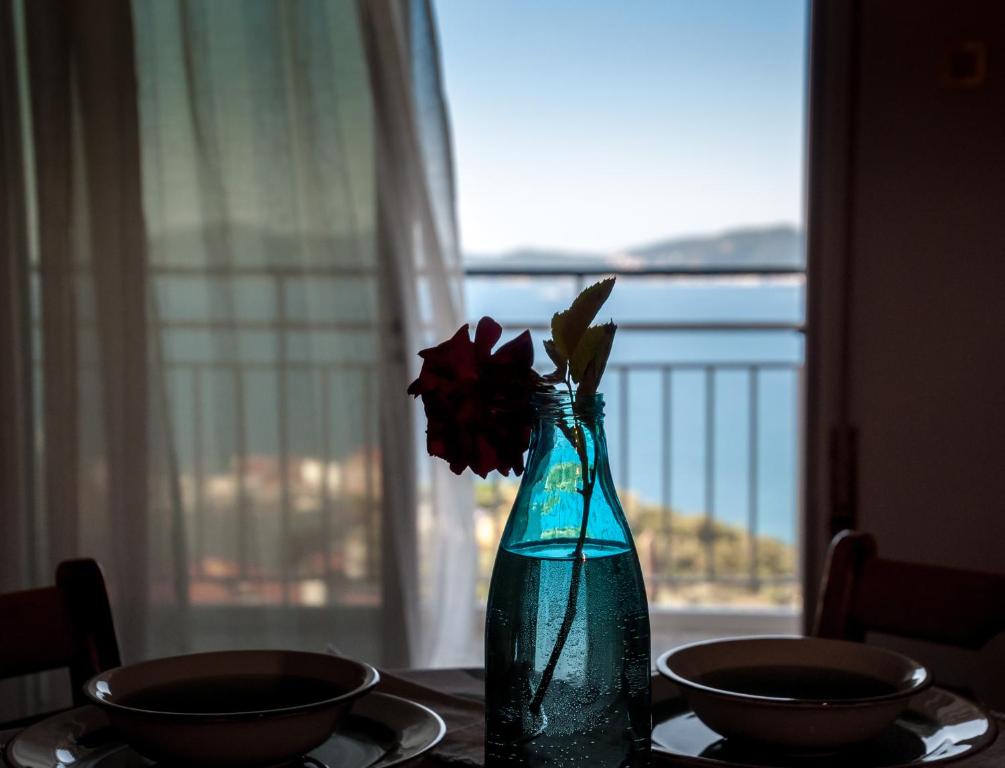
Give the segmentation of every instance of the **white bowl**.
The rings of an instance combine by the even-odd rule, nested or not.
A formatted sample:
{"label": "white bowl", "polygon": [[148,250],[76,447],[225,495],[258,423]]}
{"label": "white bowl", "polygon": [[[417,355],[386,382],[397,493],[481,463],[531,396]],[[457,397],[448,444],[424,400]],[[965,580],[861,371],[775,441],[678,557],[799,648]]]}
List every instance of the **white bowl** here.
{"label": "white bowl", "polygon": [[925,668],[906,656],[867,644],[802,637],[752,637],[715,640],[686,645],[666,653],[658,659],[659,672],[679,685],[693,711],[705,724],[723,736],[790,752],[831,752],[873,737],[890,725],[905,708],[911,698],[931,684],[931,677]]}
{"label": "white bowl", "polygon": [[379,680],[379,673],[369,665],[330,655],[287,651],[230,651],[163,658],[112,669],[96,676],[85,685],[85,695],[106,712],[112,725],[133,748],[150,758],[176,765],[264,766],[282,764],[313,749],[330,737],[340,719],[347,714],[354,700],[372,689]]}

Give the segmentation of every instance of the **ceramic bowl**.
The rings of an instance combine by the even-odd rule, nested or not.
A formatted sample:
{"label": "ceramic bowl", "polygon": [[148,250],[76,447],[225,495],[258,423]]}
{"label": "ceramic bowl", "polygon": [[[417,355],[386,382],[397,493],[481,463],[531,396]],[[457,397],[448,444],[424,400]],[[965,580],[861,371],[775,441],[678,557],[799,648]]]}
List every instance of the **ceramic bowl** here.
{"label": "ceramic bowl", "polygon": [[306,753],[326,740],[351,707],[354,700],[371,690],[380,679],[376,669],[366,664],[330,655],[288,651],[235,651],[196,654],[152,660],[109,670],[91,679],[85,686],[85,695],[105,711],[112,725],[133,748],[154,760],[172,765],[267,766],[282,764]]}
{"label": "ceramic bowl", "polygon": [[659,657],[658,670],[681,688],[692,710],[707,726],[725,737],[793,753],[831,752],[874,737],[890,725],[906,707],[912,697],[932,684],[928,670],[904,655],[866,644],[801,637],[750,637],[706,641],[683,646]]}

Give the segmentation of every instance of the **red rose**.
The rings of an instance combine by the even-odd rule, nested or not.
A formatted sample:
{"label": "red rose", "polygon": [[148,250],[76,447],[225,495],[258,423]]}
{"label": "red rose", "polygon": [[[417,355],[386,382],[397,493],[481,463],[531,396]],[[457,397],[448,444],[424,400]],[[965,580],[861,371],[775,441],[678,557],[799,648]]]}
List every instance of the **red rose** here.
{"label": "red rose", "polygon": [[533,343],[527,330],[492,353],[492,349],[501,336],[501,326],[489,317],[483,317],[478,323],[473,343],[466,323],[449,341],[419,352],[424,361],[419,376],[408,388],[408,393],[422,398],[427,421],[427,449],[430,454],[447,460],[453,473],[461,474],[467,466],[483,478],[494,469],[507,476],[511,468],[517,476],[523,472],[523,454],[529,444],[534,418],[531,397],[538,384],[539,376],[533,369]]}

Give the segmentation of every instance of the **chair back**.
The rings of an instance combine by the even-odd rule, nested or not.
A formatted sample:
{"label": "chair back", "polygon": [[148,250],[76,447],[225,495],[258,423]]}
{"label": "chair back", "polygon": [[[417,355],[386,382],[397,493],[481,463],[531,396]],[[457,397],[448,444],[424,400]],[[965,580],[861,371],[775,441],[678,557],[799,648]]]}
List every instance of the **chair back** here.
{"label": "chair back", "polygon": [[818,637],[863,641],[867,631],[975,650],[981,649],[993,638],[1005,631],[1005,576],[940,566],[926,565],[883,559],[878,556],[875,539],[870,534],[843,530],[831,543],[818,601],[813,634]]}
{"label": "chair back", "polygon": [[63,561],[57,569],[55,586],[0,594],[0,615],[3,619],[3,629],[0,633],[0,679],[64,668],[69,668],[75,706],[85,703],[81,689],[86,680],[102,671],[120,665],[120,656],[104,580],[99,565],[92,558]]}

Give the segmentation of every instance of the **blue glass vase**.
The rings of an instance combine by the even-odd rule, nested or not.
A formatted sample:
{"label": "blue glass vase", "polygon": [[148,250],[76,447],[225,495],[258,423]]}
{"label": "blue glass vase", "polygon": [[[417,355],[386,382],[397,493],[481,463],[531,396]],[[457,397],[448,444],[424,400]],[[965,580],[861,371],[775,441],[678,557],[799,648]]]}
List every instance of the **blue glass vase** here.
{"label": "blue glass vase", "polygon": [[488,600],[486,635],[486,766],[636,768],[649,765],[651,726],[650,681],[650,629],[645,588],[634,543],[611,478],[603,420],[603,396],[580,397],[574,404],[569,394],[536,395],[538,419],[531,441],[526,470],[498,550]]}

